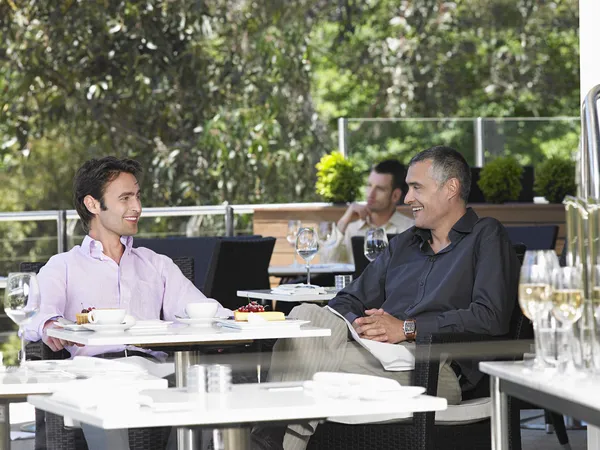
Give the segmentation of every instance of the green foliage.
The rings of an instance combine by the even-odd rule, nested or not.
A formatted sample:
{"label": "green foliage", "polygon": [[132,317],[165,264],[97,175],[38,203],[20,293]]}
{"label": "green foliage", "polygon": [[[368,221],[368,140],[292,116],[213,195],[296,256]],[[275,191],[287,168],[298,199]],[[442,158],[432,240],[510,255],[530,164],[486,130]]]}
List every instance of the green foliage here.
{"label": "green foliage", "polygon": [[15,335],[11,336],[7,341],[0,345],[0,351],[3,355],[3,364],[6,366],[13,366],[18,364],[18,354],[20,350],[21,346],[21,342],[15,332]]}
{"label": "green foliage", "polygon": [[503,203],[517,200],[522,189],[521,180],[523,169],[515,158],[510,155],[505,157],[500,157],[488,163],[482,168],[478,184],[487,202],[494,203]]}
{"label": "green foliage", "polygon": [[350,202],[354,201],[357,197],[363,184],[363,177],[357,169],[355,164],[352,160],[344,158],[341,153],[335,151],[330,154],[323,156],[320,161],[316,166],[317,172],[316,192],[327,202],[339,203]]}
{"label": "green foliage", "polygon": [[544,196],[550,203],[561,203],[566,195],[575,195],[576,191],[575,172],[575,163],[569,159],[556,156],[548,159],[536,167],[534,188],[537,193]]}

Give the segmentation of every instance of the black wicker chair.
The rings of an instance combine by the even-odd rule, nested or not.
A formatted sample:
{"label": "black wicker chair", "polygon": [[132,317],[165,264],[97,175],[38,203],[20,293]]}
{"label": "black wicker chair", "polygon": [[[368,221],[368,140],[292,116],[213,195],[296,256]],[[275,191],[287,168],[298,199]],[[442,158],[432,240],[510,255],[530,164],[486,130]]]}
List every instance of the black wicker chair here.
{"label": "black wicker chair", "polygon": [[[353,259],[354,259],[355,271],[353,277],[355,280],[360,276],[370,262],[364,254],[364,236],[353,236],[351,239]],[[397,235],[395,234],[387,234],[388,242]]]}
{"label": "black wicker chair", "polygon": [[[65,427],[63,417],[36,409],[36,426],[35,449],[79,450],[88,449],[81,429]],[[151,428],[129,429],[129,442],[131,450],[161,450],[165,448],[171,431],[171,427],[155,427]],[[41,341],[29,343],[26,350],[28,359],[36,360],[61,359],[68,359],[71,355],[65,350],[54,352]],[[172,259],[189,280],[194,282],[194,259],[190,257],[177,257]],[[35,262],[23,262],[20,267],[21,271],[37,273],[45,263]]]}
{"label": "black wicker chair", "polygon": [[546,225],[542,226],[518,226],[506,227],[507,232],[509,237],[513,243],[523,243],[530,250],[554,250],[556,243],[559,228],[558,225]]}
{"label": "black wicker chair", "polygon": [[270,287],[268,268],[275,243],[275,238],[271,237],[255,238],[220,238],[220,246],[216,263],[214,280],[210,290],[205,291],[206,295],[216,299],[226,308],[235,309],[247,303],[247,299],[242,299],[237,296],[237,291],[244,289],[266,289]]}
{"label": "black wicker chair", "polygon": [[[486,419],[462,424],[436,424],[434,412],[414,413],[412,419],[391,423],[349,425],[327,422],[319,426],[309,442],[308,448],[312,450],[331,449],[363,449],[396,450],[402,448],[408,448],[418,450],[483,450],[491,448],[490,419]],[[488,335],[466,334],[450,334],[417,335],[413,385],[426,387],[426,395],[437,396],[437,391],[440,351],[451,355],[451,348],[438,349],[440,344],[459,344],[483,342],[487,345],[494,345],[497,340]],[[512,450],[520,449],[520,433],[515,434],[515,419],[517,431],[519,414],[515,402],[509,399],[509,440]],[[489,397],[489,378],[485,375],[477,384],[474,397]],[[500,339],[515,339],[522,325],[520,321],[512,321],[509,335]],[[525,252],[525,246],[521,244],[513,245],[521,263]],[[513,319],[522,316],[515,297],[513,306],[518,310],[519,316],[513,311]],[[517,448],[512,441],[518,441]],[[461,361],[468,361],[461,357]]]}

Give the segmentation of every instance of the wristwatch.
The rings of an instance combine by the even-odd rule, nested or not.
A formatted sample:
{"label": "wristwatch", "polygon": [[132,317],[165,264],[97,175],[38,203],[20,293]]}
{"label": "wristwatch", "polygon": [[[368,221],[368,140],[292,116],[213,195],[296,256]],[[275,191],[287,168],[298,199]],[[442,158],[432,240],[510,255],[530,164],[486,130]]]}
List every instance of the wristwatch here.
{"label": "wristwatch", "polygon": [[416,321],[413,319],[408,319],[404,321],[403,326],[403,331],[407,340],[410,341],[415,340],[416,334]]}

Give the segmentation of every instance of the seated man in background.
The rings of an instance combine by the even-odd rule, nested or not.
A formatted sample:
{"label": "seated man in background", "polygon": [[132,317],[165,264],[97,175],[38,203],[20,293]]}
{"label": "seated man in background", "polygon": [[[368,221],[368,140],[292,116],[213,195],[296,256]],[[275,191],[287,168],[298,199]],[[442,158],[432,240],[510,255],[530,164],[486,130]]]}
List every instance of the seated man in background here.
{"label": "seated man in background", "polygon": [[[518,285],[519,263],[504,227],[494,218],[479,218],[475,212],[466,206],[470,187],[470,169],[462,155],[452,148],[438,146],[421,152],[411,160],[406,180],[409,187],[405,202],[411,206],[415,220],[415,226],[399,235],[381,255],[367,267],[361,276],[330,300],[329,306],[350,322],[361,338],[393,344],[402,344],[412,341],[421,333],[467,332],[494,335],[507,334]],[[294,309],[289,316],[311,321],[311,325],[332,329],[331,337],[306,339],[281,339],[275,345],[268,381],[290,381],[311,379],[314,373],[321,371],[360,373],[396,379],[403,385],[411,384],[413,370],[394,372],[384,370],[381,363],[358,343],[349,339],[346,322],[329,310],[312,304],[304,304]],[[292,425],[288,427],[257,427],[252,434],[255,448],[273,448],[304,449],[316,428],[317,421],[306,425]],[[460,403],[463,391],[473,388],[483,376],[469,364],[446,361],[440,368],[437,394],[452,404]]]}
{"label": "seated man in background", "polygon": [[[40,271],[38,277],[41,297],[40,310],[26,327],[25,338],[30,341],[43,340],[54,352],[66,348],[73,356],[82,355],[112,358],[136,355],[164,361],[167,354],[129,346],[81,346],[48,336],[47,331],[61,317],[74,321],[78,312],[87,307],[125,309],[137,319],[159,319],[174,320],[176,314],[184,315],[185,305],[192,302],[218,302],[203,295],[182,273],[171,259],[146,248],[133,248],[133,236],[138,230],[138,222],[142,211],[139,181],[142,169],[136,160],[106,157],[88,161],[79,169],[74,179],[74,203],[87,235],[80,246],[76,246],[69,251],[53,256]],[[90,427],[84,427],[89,445],[98,448],[127,448],[127,433],[107,433],[113,440],[103,444],[103,435],[89,439]],[[232,315],[231,311],[220,306],[216,315]]]}
{"label": "seated man in background", "polygon": [[388,234],[398,234],[413,226],[414,221],[397,211],[396,207],[406,193],[407,189],[405,183],[405,166],[398,161],[390,159],[374,165],[369,175],[366,190],[366,205],[352,203],[334,227],[333,232],[328,245],[321,249],[320,256],[322,262],[354,263],[351,240],[352,236],[364,236],[370,227],[383,227]]}

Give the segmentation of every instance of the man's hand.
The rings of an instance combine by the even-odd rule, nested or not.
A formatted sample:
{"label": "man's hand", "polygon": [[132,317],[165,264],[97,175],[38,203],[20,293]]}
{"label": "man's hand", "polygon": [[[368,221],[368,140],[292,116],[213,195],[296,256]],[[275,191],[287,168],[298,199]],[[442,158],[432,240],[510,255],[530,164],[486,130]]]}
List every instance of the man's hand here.
{"label": "man's hand", "polygon": [[84,344],[78,344],[68,341],[48,336],[46,333],[46,329],[51,327],[55,327],[56,320],[49,320],[44,324],[42,337],[42,341],[54,352],[62,350],[65,346],[69,346],[76,345],[81,347]]}
{"label": "man's hand", "polygon": [[371,212],[367,205],[361,205],[356,203],[352,203],[348,208],[340,220],[338,221],[337,226],[338,230],[342,233],[344,233],[349,223],[353,220],[356,215],[361,219],[366,221],[370,224],[370,218]]}
{"label": "man's hand", "polygon": [[403,321],[396,318],[381,309],[371,309],[365,311],[366,317],[357,318],[352,324],[355,329],[360,336],[362,338],[395,344],[406,340],[403,330]]}

